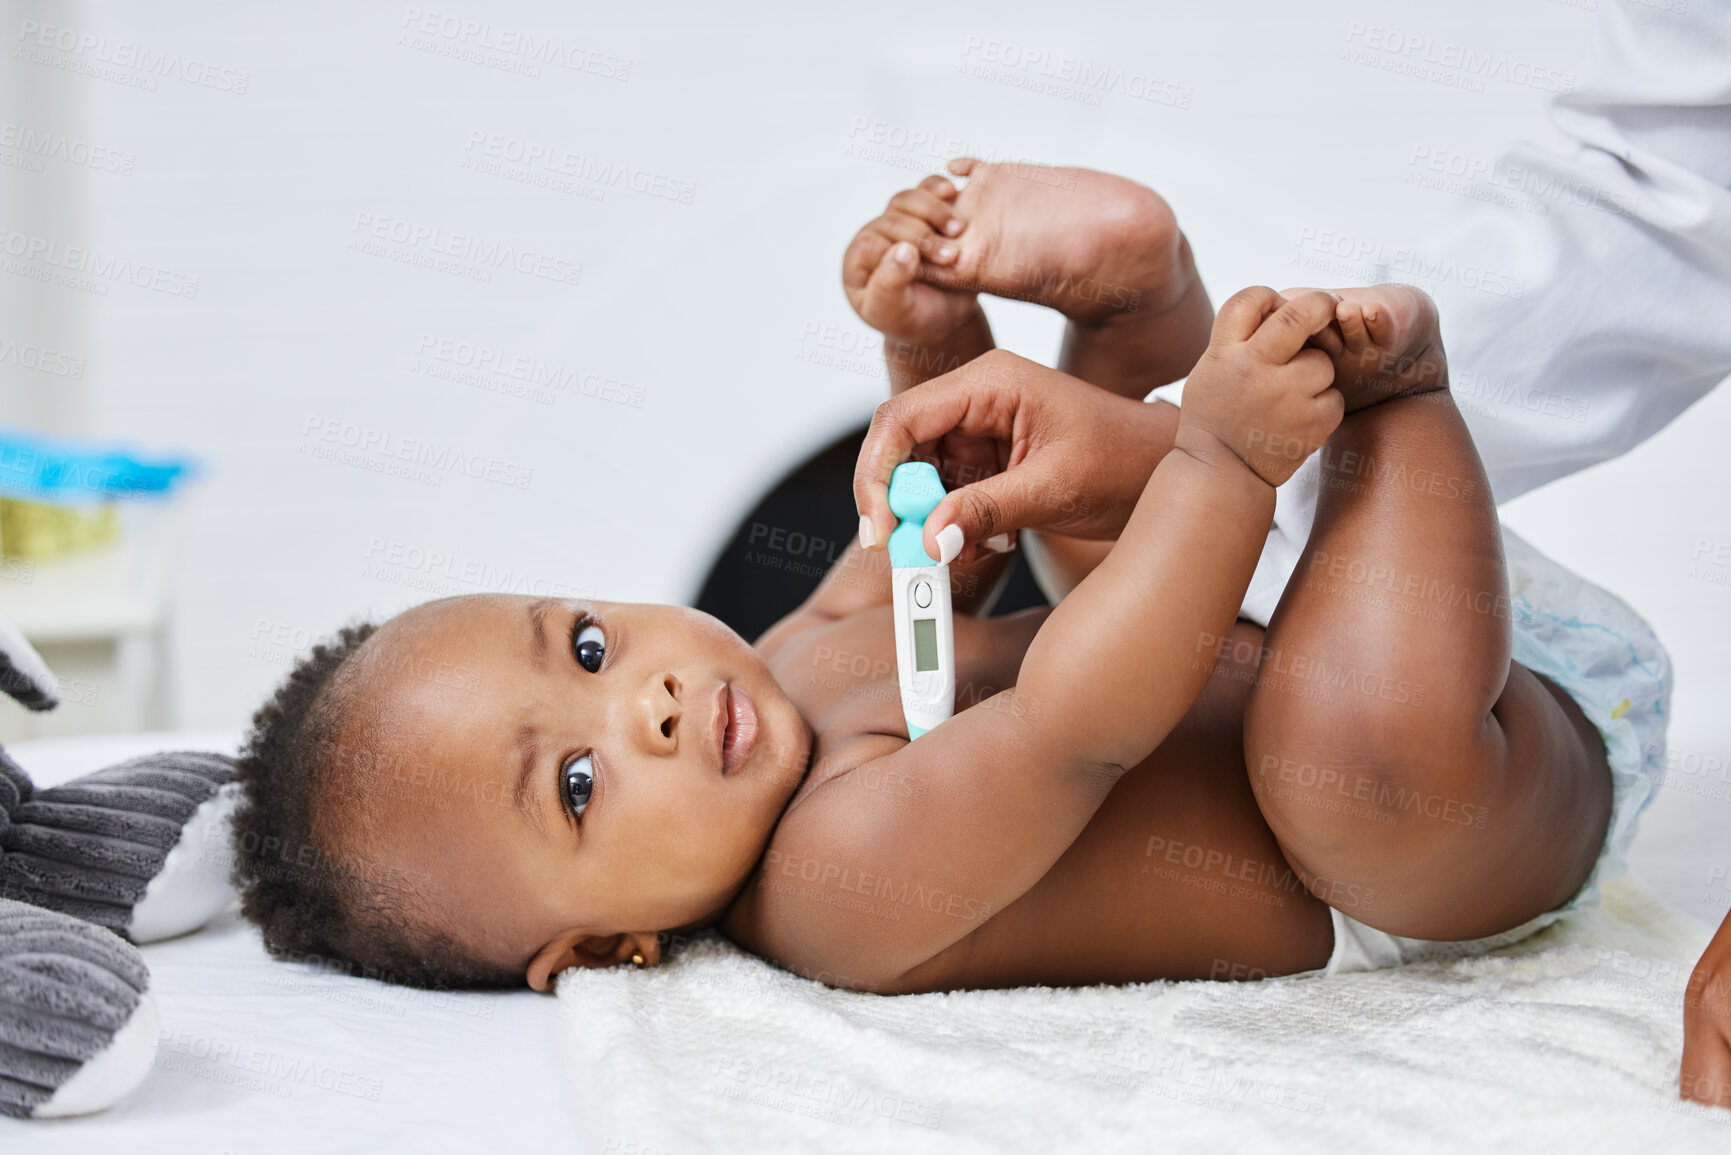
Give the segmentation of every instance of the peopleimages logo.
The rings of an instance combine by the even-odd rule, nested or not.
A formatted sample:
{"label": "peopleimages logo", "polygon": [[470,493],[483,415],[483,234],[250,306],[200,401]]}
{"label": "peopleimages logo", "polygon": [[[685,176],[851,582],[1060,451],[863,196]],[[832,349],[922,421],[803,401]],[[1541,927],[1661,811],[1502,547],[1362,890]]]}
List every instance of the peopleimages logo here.
{"label": "peopleimages logo", "polygon": [[358,211],[352,225],[350,247],[360,252],[469,276],[476,280],[490,281],[493,269],[503,269],[557,283],[579,285],[584,267],[562,257],[417,222]]}
{"label": "peopleimages logo", "polygon": [[84,357],[56,351],[31,343],[20,341],[0,334],[0,365],[14,365],[55,376],[67,377],[75,380],[83,378],[86,365]]}
{"label": "peopleimages logo", "polygon": [[621,82],[630,80],[632,60],[523,29],[407,6],[400,25],[411,48],[538,78],[543,64]]}
{"label": "peopleimages logo", "polygon": [[31,171],[41,171],[41,160],[55,160],[75,166],[125,176],[131,176],[137,159],[134,154],[50,130],[43,130],[9,121],[0,122],[0,148],[17,153],[31,162]]}
{"label": "peopleimages logo", "polygon": [[105,295],[109,283],[127,283],[136,287],[190,299],[198,297],[199,278],[159,265],[145,263],[85,246],[67,245],[51,238],[10,230],[0,224],[0,254],[38,265],[34,273],[31,265],[9,267],[7,271],[58,282],[63,279],[68,286]]}
{"label": "peopleimages logo", "polygon": [[517,396],[544,404],[552,404],[557,394],[562,392],[633,408],[643,408],[646,392],[645,387],[567,364],[482,343],[422,333],[416,352],[420,358],[412,371],[493,392]]}
{"label": "peopleimages logo", "polygon": [[1501,53],[1400,30],[1353,21],[1347,25],[1345,58],[1353,62],[1477,92],[1484,91],[1485,81],[1494,80],[1558,95],[1573,93],[1576,82],[1576,74]]}
{"label": "peopleimages logo", "polygon": [[[28,53],[31,61],[96,76],[101,79],[124,80],[132,86],[154,91],[158,79],[170,79],[243,96],[251,79],[249,73],[167,51],[158,51],[132,42],[26,19],[21,21],[16,38],[25,46],[20,55]],[[104,65],[138,74],[130,78],[113,75],[98,68]],[[42,50],[52,50],[64,54],[58,61]]]}
{"label": "peopleimages logo", "polygon": [[963,48],[962,74],[1094,106],[1100,105],[1104,93],[1178,109],[1189,109],[1194,91],[1151,72],[1142,72],[995,39],[969,35]]}
{"label": "peopleimages logo", "polygon": [[1354,276],[1364,280],[1389,279],[1436,285],[1450,284],[1500,297],[1522,299],[1526,286],[1524,277],[1449,257],[1433,256],[1405,246],[1387,247],[1380,241],[1342,232],[1305,226],[1300,229],[1292,262],[1309,269],[1335,275]]}
{"label": "peopleimages logo", "polygon": [[313,416],[306,417],[301,452],[313,457],[437,485],[450,473],[527,490],[534,468],[418,438],[408,437],[336,419]]}
{"label": "peopleimages logo", "polygon": [[[650,170],[569,150],[560,146],[482,130],[472,130],[468,135],[466,151],[470,154],[464,166],[488,172],[533,184],[541,183],[532,173],[551,178],[568,178],[580,185],[594,185],[598,190],[620,188],[649,197],[687,204],[692,203],[695,193],[695,183]],[[513,178],[506,165],[521,168],[522,176]],[[487,161],[499,162],[494,166],[486,166]]]}

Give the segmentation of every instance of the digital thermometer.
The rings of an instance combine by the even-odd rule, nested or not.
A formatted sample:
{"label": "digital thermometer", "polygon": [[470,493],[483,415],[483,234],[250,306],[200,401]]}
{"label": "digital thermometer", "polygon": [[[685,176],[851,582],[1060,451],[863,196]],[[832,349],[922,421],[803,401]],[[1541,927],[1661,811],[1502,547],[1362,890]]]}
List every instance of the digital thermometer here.
{"label": "digital thermometer", "polygon": [[900,520],[888,540],[900,693],[910,739],[915,739],[952,715],[955,686],[950,570],[926,553],[922,542],[924,522],[946,493],[935,467],[925,462],[908,462],[894,468],[887,496],[891,510]]}

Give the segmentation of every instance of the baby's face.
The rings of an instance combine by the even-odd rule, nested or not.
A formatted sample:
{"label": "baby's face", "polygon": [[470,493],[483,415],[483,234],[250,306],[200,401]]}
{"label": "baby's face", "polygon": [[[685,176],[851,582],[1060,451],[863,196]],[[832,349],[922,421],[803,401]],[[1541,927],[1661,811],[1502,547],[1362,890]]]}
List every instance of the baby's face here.
{"label": "baby's face", "polygon": [[344,736],[372,750],[370,781],[356,781],[355,813],[367,814],[355,853],[402,872],[430,893],[432,917],[500,963],[522,967],[557,936],[576,929],[599,936],[680,928],[715,917],[745,880],[808,765],[811,731],[749,644],[711,616],[681,607],[484,595],[431,602],[392,618],[355,655],[366,672],[354,716],[365,729]]}

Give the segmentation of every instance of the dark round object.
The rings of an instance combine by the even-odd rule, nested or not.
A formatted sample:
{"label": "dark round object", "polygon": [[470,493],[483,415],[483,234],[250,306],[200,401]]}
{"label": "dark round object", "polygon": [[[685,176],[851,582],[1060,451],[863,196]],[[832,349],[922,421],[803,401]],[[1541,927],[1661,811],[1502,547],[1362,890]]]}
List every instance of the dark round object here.
{"label": "dark round object", "polygon": [[[860,425],[817,452],[778,482],[743,520],[702,584],[695,607],[719,618],[750,642],[809,597],[829,568],[855,539],[859,520],[852,496],[853,471],[867,426]],[[1009,580],[993,611],[994,616],[1047,603],[1019,553]]]}

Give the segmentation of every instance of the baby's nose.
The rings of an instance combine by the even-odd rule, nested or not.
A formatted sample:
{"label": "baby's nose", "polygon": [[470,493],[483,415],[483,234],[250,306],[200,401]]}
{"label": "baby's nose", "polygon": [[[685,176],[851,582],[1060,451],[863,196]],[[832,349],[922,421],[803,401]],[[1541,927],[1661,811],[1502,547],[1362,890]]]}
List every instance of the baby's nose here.
{"label": "baby's nose", "polygon": [[680,737],[679,728],[682,715],[682,685],[676,675],[668,671],[653,678],[648,696],[649,720],[653,728],[652,740],[658,748],[669,750],[676,748]]}

